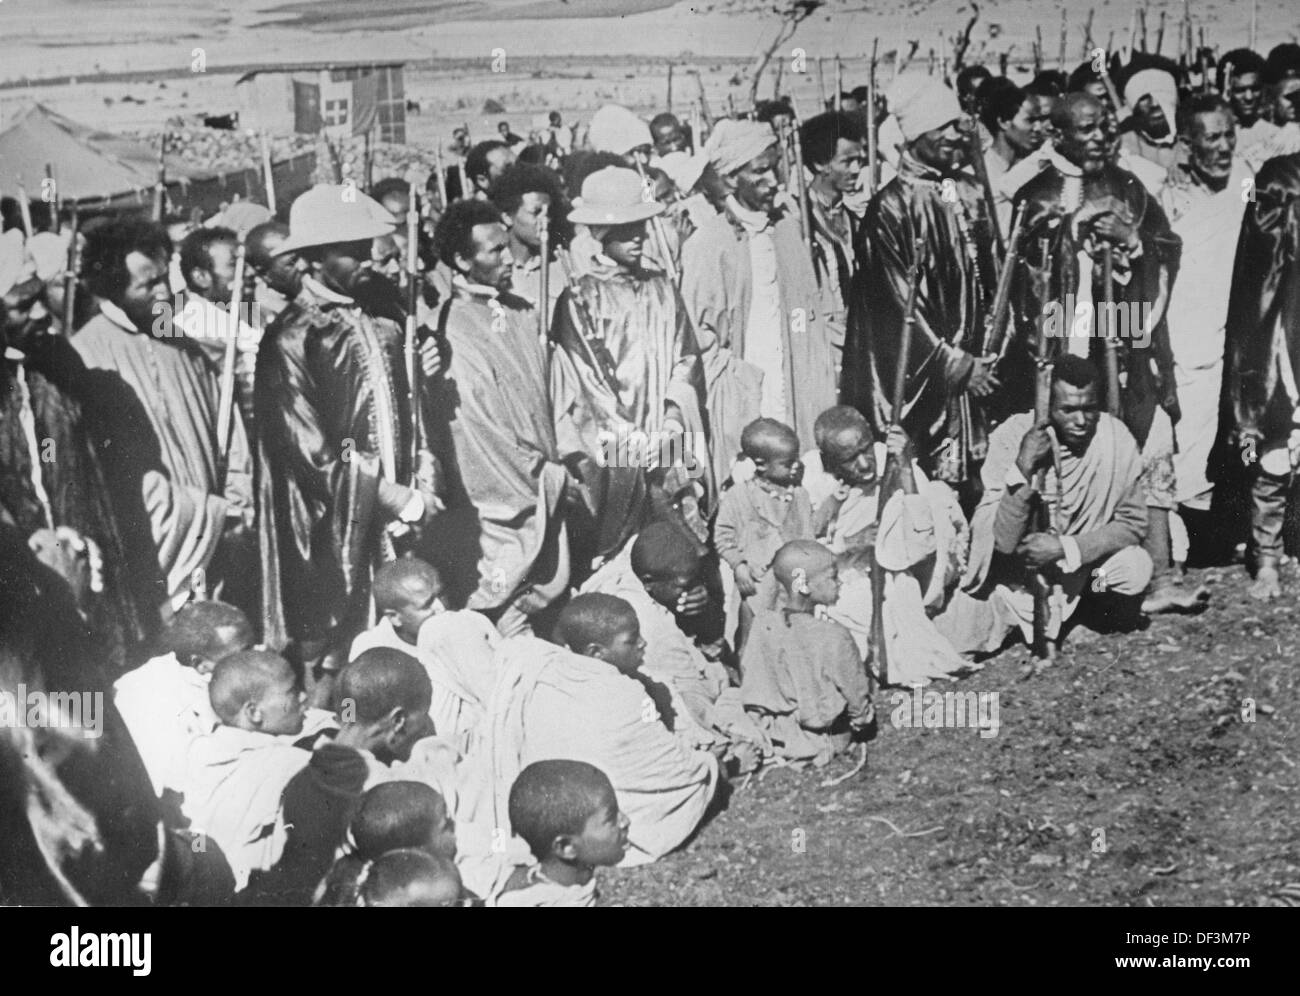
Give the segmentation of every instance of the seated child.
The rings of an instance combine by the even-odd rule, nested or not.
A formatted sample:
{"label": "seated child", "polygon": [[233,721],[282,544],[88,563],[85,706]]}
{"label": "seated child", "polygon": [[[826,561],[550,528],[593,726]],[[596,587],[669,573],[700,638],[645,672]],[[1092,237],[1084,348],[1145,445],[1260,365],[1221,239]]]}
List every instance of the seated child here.
{"label": "seated child", "polygon": [[777,756],[796,763],[826,764],[837,752],[848,746],[853,733],[867,729],[874,719],[870,681],[853,637],[843,625],[818,615],[818,610],[835,604],[841,592],[836,558],[823,546],[810,539],[788,543],[777,552],[772,571],[788,597],[783,607],[757,612],[743,663],[744,675],[741,692],[745,707],[753,712],[770,737]]}
{"label": "seated child", "polygon": [[451,907],[461,905],[462,884],[455,864],[445,857],[431,854],[422,850],[404,849],[389,852],[364,866],[358,881],[358,905],[364,907]]}
{"label": "seated child", "polygon": [[358,901],[357,883],[367,863],[395,850],[414,849],[452,860],[456,857],[455,825],[441,796],[427,784],[411,781],[395,781],[378,784],[366,792],[350,827],[351,852],[338,860],[318,888],[313,906],[356,906]]}
{"label": "seated child", "polygon": [[803,470],[799,457],[799,440],[791,428],[773,419],[759,418],[745,427],[741,439],[742,453],[754,463],[753,477],[734,485],[722,494],[714,526],[714,545],[718,554],[731,568],[741,600],[737,647],[740,652],[755,610],[774,608],[778,591],[768,572],[773,558],[783,544],[798,539],[814,539],[812,506],[807,492],[800,486]]}
{"label": "seated child", "polygon": [[375,575],[372,590],[377,612],[381,617],[376,626],[356,637],[348,659],[355,660],[362,652],[380,646],[401,650],[413,656],[424,666],[432,684],[431,716],[440,736],[465,753],[473,730],[482,717],[482,705],[491,690],[493,652],[501,636],[485,615],[469,610],[447,611],[442,600],[443,582],[435,567],[418,558],[403,558],[384,565]]}
{"label": "seated child", "polygon": [[231,654],[249,649],[253,644],[253,629],[242,611],[221,601],[199,601],[186,604],[170,621],[159,640],[160,653],[114,682],[114,701],[134,741],[156,792],[161,797],[166,788],[176,789],[180,774],[175,768],[194,736],[209,732],[219,723],[209,704],[209,677],[218,662]]}
{"label": "seated child", "polygon": [[209,686],[209,702],[221,725],[193,739],[183,759],[179,789],[183,794],[182,813],[190,822],[190,830],[213,840],[225,855],[234,877],[236,893],[245,887],[253,870],[269,869],[279,860],[285,842],[283,828],[277,820],[282,792],[291,779],[307,765],[312,755],[282,738],[302,732],[305,694],[291,666],[285,659],[270,651],[248,650],[225,657],[213,669]]}
{"label": "seated child", "polygon": [[620,810],[612,783],[598,767],[580,761],[556,759],[534,762],[523,769],[510,790],[508,808],[512,829],[527,842],[538,864],[531,869],[524,887],[503,893],[496,905],[508,907],[588,907],[596,905],[595,867],[614,867],[624,858],[628,845],[629,820]]}
{"label": "seated child", "polygon": [[[853,407],[835,406],[818,415],[814,428],[819,450],[808,456],[807,488],[814,501],[816,534],[839,557],[844,589],[840,600],[829,615],[850,629],[864,657],[868,652],[872,621],[871,565],[875,559],[885,571],[884,625],[890,684],[914,685],[979,667],[963,660],[932,619],[941,612],[964,572],[971,536],[955,492],[945,483],[928,480],[914,464],[910,481],[916,494],[890,497],[883,516],[879,514],[880,475],[888,455],[903,456],[910,444],[902,429],[892,428],[883,443],[877,442],[867,419]],[[881,536],[877,537],[877,521],[881,521]]]}

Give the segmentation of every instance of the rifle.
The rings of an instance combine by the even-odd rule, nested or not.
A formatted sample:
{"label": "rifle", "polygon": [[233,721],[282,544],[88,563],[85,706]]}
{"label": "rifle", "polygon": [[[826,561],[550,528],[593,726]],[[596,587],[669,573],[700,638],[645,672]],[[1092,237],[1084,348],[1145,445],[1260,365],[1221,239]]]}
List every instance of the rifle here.
{"label": "rifle", "polygon": [[75,320],[75,299],[79,275],[80,257],[78,249],[78,239],[79,219],[77,206],[74,201],[71,208],[70,227],[70,238],[68,246],[66,271],[64,276],[63,313],[63,326],[65,335],[71,335],[74,331],[73,324]]}
{"label": "rifle", "polygon": [[874,196],[879,185],[878,154],[878,132],[876,120],[877,111],[876,104],[876,64],[875,53],[878,37],[873,42],[873,55],[869,70],[867,87],[868,91],[867,126],[868,180],[868,188],[870,195]]}
{"label": "rifle", "polygon": [[421,444],[421,402],[420,379],[422,372],[419,366],[417,334],[418,324],[417,316],[420,280],[418,267],[419,197],[416,184],[408,183],[409,195],[406,220],[407,234],[407,313],[405,319],[404,340],[405,362],[408,381],[408,402],[411,420],[410,457],[409,467],[412,479],[418,485],[418,473]]}
{"label": "rifle", "polygon": [[220,383],[217,422],[217,469],[216,484],[219,492],[224,492],[229,463],[229,451],[233,430],[235,379],[235,371],[240,321],[239,314],[242,297],[246,260],[246,250],[242,242],[237,246],[229,312],[230,321],[227,325],[227,332]]}
{"label": "rifle", "polygon": [[[659,256],[673,284],[678,285],[678,273],[671,256],[671,250],[666,231],[663,226],[662,216],[655,216],[650,219],[650,230],[652,238],[659,250]],[[643,165],[637,159],[636,168],[643,184],[649,190],[648,180]]]}
{"label": "rifle", "polygon": [[981,188],[990,227],[994,236],[998,260],[1006,258],[1006,247],[997,217],[995,199],[988,175],[980,138],[977,120],[973,115],[969,119],[968,139],[973,168]]}
{"label": "rifle", "polygon": [[593,370],[618,397],[618,383],[616,367],[602,341],[597,343],[600,349],[599,355],[588,338],[588,333],[581,326],[585,325],[592,335],[599,335],[599,330],[582,296],[577,275],[568,251],[562,248],[557,250],[557,256],[565,273],[572,313],[580,320],[574,324],[576,335]]}
{"label": "rifle", "polygon": [[799,201],[799,214],[801,235],[810,258],[813,258],[813,238],[811,226],[811,206],[808,195],[801,142],[798,131],[798,122],[797,117],[787,128],[793,152],[793,160],[791,172],[795,174],[795,186]]}
{"label": "rifle", "polygon": [[[1030,582],[1033,595],[1033,649],[1037,657],[1050,661],[1056,657],[1056,642],[1047,635],[1051,617],[1050,601],[1053,589],[1041,572],[1035,571]],[[1037,340],[1035,406],[1035,426],[1043,425],[1049,420],[1052,363],[1046,356],[1046,329],[1044,325]],[[1031,527],[1034,532],[1056,532],[1051,521],[1049,508],[1044,493],[1046,482],[1046,468],[1041,468],[1036,472],[1032,486],[1037,496]],[[1059,490],[1060,482],[1058,467],[1057,480]]]}
{"label": "rifle", "polygon": [[991,312],[986,320],[984,351],[985,355],[998,360],[1002,359],[1009,345],[1011,337],[1005,333],[1010,300],[1011,283],[1014,276],[1014,267],[1023,235],[1026,206],[1024,202],[1015,209],[1009,243],[999,276]]}
{"label": "rifle", "polygon": [[1112,333],[1111,322],[1114,311],[1113,263],[1113,247],[1107,242],[1103,247],[1104,310],[1106,326],[1104,338],[1105,366],[1107,401],[1107,410],[1110,415],[1118,419],[1121,415],[1117,345]]}
{"label": "rifle", "polygon": [[537,232],[539,240],[540,262],[538,314],[538,324],[539,340],[544,346],[549,337],[548,321],[549,317],[549,256],[550,252],[549,215],[544,213],[537,218]]}
{"label": "rifle", "polygon": [[[891,427],[901,426],[901,414],[905,396],[908,364],[910,359],[912,332],[914,326],[920,276],[925,248],[924,240],[918,237],[914,243],[914,258],[908,272],[908,293],[904,314],[892,396]],[[872,642],[877,654],[879,682],[882,686],[888,682],[888,657],[883,619],[885,573],[873,551],[870,564],[872,596]],[[879,478],[877,494],[877,543],[884,510],[892,491],[891,482],[903,488],[903,475],[911,469],[904,463],[897,463],[890,455]]]}

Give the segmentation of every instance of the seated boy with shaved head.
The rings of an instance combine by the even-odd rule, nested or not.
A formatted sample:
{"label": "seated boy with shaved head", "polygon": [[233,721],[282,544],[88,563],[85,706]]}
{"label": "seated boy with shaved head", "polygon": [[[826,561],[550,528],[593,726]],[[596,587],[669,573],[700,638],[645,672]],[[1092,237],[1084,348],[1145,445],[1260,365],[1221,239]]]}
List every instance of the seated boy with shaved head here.
{"label": "seated boy with shaved head", "polygon": [[581,761],[554,759],[531,763],[519,775],[510,791],[508,807],[512,831],[526,841],[538,863],[529,872],[527,883],[521,889],[504,892],[496,904],[505,907],[590,907],[596,905],[595,867],[613,867],[623,860],[628,847],[629,819],[620,810],[616,792],[608,777],[597,767]]}
{"label": "seated boy with shaved head", "polygon": [[445,857],[430,854],[422,850],[404,849],[387,853],[368,865],[359,881],[357,905],[364,907],[450,907],[461,905],[463,887],[455,864]]}
{"label": "seated boy with shaved head", "polygon": [[866,730],[874,719],[870,682],[862,658],[848,629],[824,615],[826,608],[837,603],[841,589],[835,555],[819,543],[803,540],[785,544],[776,554],[772,571],[787,596],[783,607],[757,612],[743,661],[744,675],[741,692],[745,707],[756,716],[772,741],[777,756],[791,762],[825,766],[837,752],[848,746],[853,733]]}
{"label": "seated boy with shaved head", "polygon": [[183,759],[179,789],[183,794],[182,812],[193,831],[217,843],[230,865],[237,893],[244,889],[253,870],[270,869],[279,859],[285,843],[283,827],[276,820],[284,787],[308,764],[311,755],[291,742],[302,731],[305,696],[300,682],[287,660],[270,651],[246,650],[224,657],[213,669],[209,686],[209,702],[221,724],[210,733],[194,738]]}
{"label": "seated boy with shaved head", "polygon": [[388,647],[414,656],[424,668],[433,686],[430,711],[438,736],[454,745],[459,752],[467,751],[473,730],[483,716],[483,706],[495,677],[492,668],[493,652],[501,636],[486,616],[471,610],[448,611],[443,601],[443,582],[436,568],[419,558],[403,558],[384,565],[375,575],[372,590],[379,622],[354,640],[349,659],[356,660],[361,653],[376,647]]}
{"label": "seated boy with shaved head", "polygon": [[365,793],[349,829],[348,853],[337,860],[318,888],[313,902],[314,906],[355,906],[358,902],[358,884],[372,863],[389,852],[404,849],[415,849],[451,860],[455,859],[457,851],[454,822],[441,795],[427,784],[413,781],[394,781],[378,784]]}
{"label": "seated boy with shaved head", "polygon": [[800,485],[803,473],[798,438],[789,426],[769,418],[759,418],[745,427],[741,439],[742,453],[754,463],[754,476],[729,488],[722,496],[714,525],[714,545],[719,556],[731,567],[741,600],[736,650],[741,651],[755,611],[774,607],[779,589],[768,573],[772,560],[781,545],[796,539],[814,539],[812,507],[807,492]]}
{"label": "seated boy with shaved head", "polygon": [[176,766],[193,737],[210,731],[217,722],[209,703],[209,679],[217,663],[225,657],[253,646],[253,630],[244,613],[234,606],[218,601],[189,602],[173,616],[159,640],[158,654],[114,682],[114,701],[133,738],[157,794],[161,797],[166,788],[176,789],[180,774]]}
{"label": "seated boy with shaved head", "polygon": [[[433,689],[424,668],[408,653],[379,646],[366,651],[342,670],[334,692],[341,728],[335,740],[317,746],[309,766],[285,789],[282,818],[292,828],[281,865],[266,891],[273,901],[305,904],[334,860],[363,794],[368,788],[392,780],[415,780],[435,788],[454,815],[459,806],[458,751],[436,734],[429,712]],[[484,895],[500,889],[510,875],[517,852],[492,852],[491,829],[464,826],[463,869],[473,891]]]}
{"label": "seated boy with shaved head", "polygon": [[582,586],[581,592],[613,595],[631,605],[647,647],[641,670],[646,677],[668,688],[681,705],[671,727],[694,745],[714,750],[719,757],[734,756],[736,770],[748,770],[758,758],[754,746],[762,743],[762,735],[746,716],[724,666],[708,659],[678,624],[678,616],[688,614],[706,596],[701,578],[705,564],[695,544],[679,529],[666,521],[648,524],[630,547],[630,554],[607,563]]}

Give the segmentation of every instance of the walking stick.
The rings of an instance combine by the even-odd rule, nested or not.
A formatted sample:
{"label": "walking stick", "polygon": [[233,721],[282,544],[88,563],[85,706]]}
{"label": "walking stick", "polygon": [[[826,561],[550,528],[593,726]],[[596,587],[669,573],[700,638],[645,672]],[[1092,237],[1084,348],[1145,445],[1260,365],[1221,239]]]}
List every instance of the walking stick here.
{"label": "walking stick", "polygon": [[418,265],[419,197],[415,182],[408,183],[409,197],[406,221],[407,235],[407,308],[404,343],[406,372],[408,380],[408,401],[411,421],[410,454],[410,473],[413,481],[418,485],[418,471],[421,446],[421,398],[420,383],[422,372],[419,367],[418,344],[417,340],[419,288],[420,281]]}
{"label": "walking stick", "polygon": [[216,480],[218,493],[224,492],[229,465],[229,453],[233,430],[235,382],[235,371],[240,323],[240,315],[246,261],[244,244],[237,245],[229,313],[230,321],[227,326],[227,332],[219,390],[217,421],[217,471]]}
{"label": "walking stick", "polygon": [[[911,343],[925,243],[921,237],[914,241],[914,257],[908,273],[908,294],[904,312],[892,397],[891,427],[901,427]],[[885,572],[873,550],[870,564],[873,614],[871,640],[877,654],[879,682],[882,686],[888,683],[888,656],[883,618]],[[894,490],[903,489],[903,474],[911,471],[904,458],[896,462],[891,454],[880,477],[877,495],[877,541],[885,507]]]}
{"label": "walking stick", "polygon": [[1105,366],[1108,414],[1116,418],[1122,417],[1119,392],[1119,375],[1117,345],[1113,335],[1112,320],[1114,313],[1113,260],[1113,247],[1107,242],[1103,248],[1104,315],[1106,326],[1104,338]]}
{"label": "walking stick", "polygon": [[539,240],[540,262],[538,314],[538,328],[539,340],[543,345],[547,342],[549,335],[548,323],[549,315],[549,257],[550,253],[549,216],[544,213],[537,218],[537,232]]}

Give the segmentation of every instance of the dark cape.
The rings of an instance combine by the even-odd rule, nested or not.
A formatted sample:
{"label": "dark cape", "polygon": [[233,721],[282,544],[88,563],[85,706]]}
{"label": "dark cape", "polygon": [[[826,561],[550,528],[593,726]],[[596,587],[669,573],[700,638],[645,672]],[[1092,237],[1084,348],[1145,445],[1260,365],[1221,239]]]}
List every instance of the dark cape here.
{"label": "dark cape", "polygon": [[305,289],[268,329],[259,347],[255,391],[259,460],[258,497],[265,641],[272,647],[328,639],[348,639],[367,624],[371,570],[383,540],[383,516],[377,500],[385,446],[391,444],[397,484],[411,481],[411,425],[401,330],[389,319],[364,317],[359,310],[326,302]]}
{"label": "dark cape", "polygon": [[[1132,173],[1110,164],[1096,177],[1080,179],[1079,204],[1068,206],[1067,176],[1051,165],[1022,187],[1014,203],[1024,206],[1024,235],[1012,287],[1013,338],[999,372],[1004,387],[998,399],[1001,418],[1034,408],[1035,360],[1040,326],[1052,308],[1065,309],[1078,298],[1080,237],[1072,223],[1077,210],[1110,196],[1125,205],[1141,240],[1141,253],[1132,259],[1128,284],[1112,281],[1115,304],[1152,305],[1156,321],[1148,348],[1133,348],[1128,338],[1117,337],[1120,379],[1120,409],[1123,420],[1141,448],[1145,443],[1158,405],[1178,421],[1176,384],[1167,321],[1167,303],[1177,275],[1182,245],[1158,202]],[[1093,265],[1092,301],[1099,306],[1105,299],[1102,268],[1099,261]],[[1089,358],[1104,372],[1104,339],[1094,336],[1089,343]],[[1064,337],[1046,338],[1048,359],[1068,351]],[[1064,314],[1063,326],[1073,323],[1074,314]],[[1104,379],[1100,396],[1106,395]]]}
{"label": "dark cape", "polygon": [[860,265],[851,291],[840,393],[841,402],[859,408],[882,434],[893,420],[892,397],[916,239],[923,239],[923,256],[902,411],[902,425],[915,444],[919,464],[929,477],[956,484],[971,478],[988,445],[983,415],[965,389],[976,359],[982,352],[983,324],[996,277],[991,230],[979,192],[972,182],[959,177],[946,189],[947,180],[905,154],[898,175],[870,201],[856,246]]}
{"label": "dark cape", "polygon": [[1265,438],[1286,438],[1292,423],[1292,411],[1280,378],[1277,358],[1284,343],[1296,383],[1300,383],[1300,153],[1268,160],[1256,175],[1253,203],[1247,205],[1237,246],[1226,326],[1224,413],[1237,434],[1259,434]]}
{"label": "dark cape", "polygon": [[[156,577],[142,579],[146,583],[132,586],[125,563],[122,538],[112,508],[100,460],[87,430],[80,400],[86,387],[84,363],[65,337],[43,334],[32,339],[23,365],[34,418],[41,480],[49,502],[54,526],[68,526],[97,544],[103,557],[104,591],[94,599],[87,625],[109,668],[117,673],[125,669],[134,649],[155,632],[159,619],[156,603]],[[15,526],[24,538],[50,524],[32,481],[32,456],[19,419],[21,402],[16,361],[0,360],[0,523]]]}

